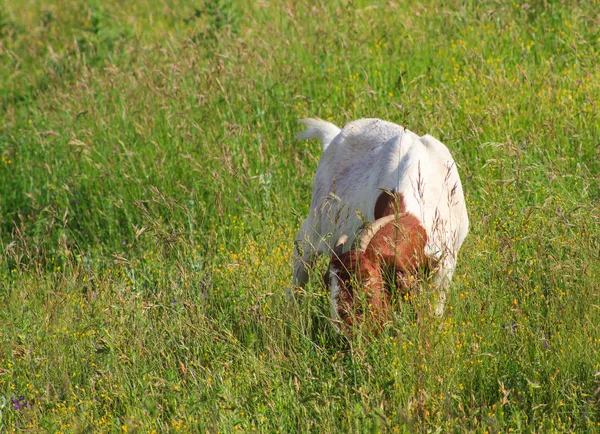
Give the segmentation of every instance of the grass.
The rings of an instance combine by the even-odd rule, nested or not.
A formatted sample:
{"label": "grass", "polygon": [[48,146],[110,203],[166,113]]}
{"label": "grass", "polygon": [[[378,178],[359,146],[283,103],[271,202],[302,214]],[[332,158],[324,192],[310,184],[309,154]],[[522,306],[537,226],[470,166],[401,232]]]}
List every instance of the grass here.
{"label": "grass", "polygon": [[[192,2],[151,0],[133,2],[0,0],[0,432],[465,432],[600,432],[600,119],[600,27],[597,1],[460,1],[326,2],[205,0]],[[394,320],[379,338],[361,332],[349,340],[336,334],[328,322],[328,296],[319,279],[325,263],[320,263],[298,309],[288,306],[283,295],[291,279],[291,250],[295,233],[308,209],[312,180],[320,155],[319,143],[297,143],[298,118],[317,115],[340,125],[360,117],[380,117],[438,137],[449,146],[459,164],[472,225],[461,255],[443,318],[434,318],[427,294],[397,306]]]}

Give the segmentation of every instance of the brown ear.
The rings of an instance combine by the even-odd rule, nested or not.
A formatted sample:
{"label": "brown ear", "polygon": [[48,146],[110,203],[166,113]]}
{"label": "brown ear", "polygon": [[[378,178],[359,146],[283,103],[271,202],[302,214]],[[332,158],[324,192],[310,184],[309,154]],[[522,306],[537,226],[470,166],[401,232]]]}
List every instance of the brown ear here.
{"label": "brown ear", "polygon": [[397,214],[405,212],[405,208],[403,196],[401,193],[396,193],[394,190],[390,191],[384,190],[379,196],[375,204],[374,212],[374,216],[375,220],[379,219],[385,216],[393,214]]}

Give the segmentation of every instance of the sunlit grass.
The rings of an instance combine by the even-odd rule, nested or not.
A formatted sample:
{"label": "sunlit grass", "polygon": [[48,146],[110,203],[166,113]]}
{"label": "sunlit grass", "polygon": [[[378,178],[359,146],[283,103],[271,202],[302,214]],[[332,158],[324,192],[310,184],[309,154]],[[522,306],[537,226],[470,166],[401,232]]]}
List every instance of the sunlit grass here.
{"label": "sunlit grass", "polygon": [[[600,79],[598,15],[593,2],[336,2],[316,3],[209,0],[200,3],[156,2],[3,1],[0,10],[0,424],[0,432],[309,432],[451,432],[590,432],[599,430],[600,334],[599,117]],[[444,317],[434,317],[428,291],[396,306],[392,321],[379,337],[360,329],[351,339],[336,334],[328,319],[328,296],[320,280],[327,261],[319,262],[298,306],[283,297],[291,279],[291,253],[295,234],[308,208],[320,145],[295,141],[299,118],[316,115],[340,125],[360,117],[380,117],[440,138],[453,151],[463,181],[472,229],[463,247]]]}

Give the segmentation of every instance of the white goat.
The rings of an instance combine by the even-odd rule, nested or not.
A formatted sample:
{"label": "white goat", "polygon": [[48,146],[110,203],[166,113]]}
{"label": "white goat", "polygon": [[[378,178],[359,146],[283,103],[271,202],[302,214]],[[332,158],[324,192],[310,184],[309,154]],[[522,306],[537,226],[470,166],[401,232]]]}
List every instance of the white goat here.
{"label": "white goat", "polygon": [[326,254],[332,257],[326,281],[331,289],[332,317],[345,323],[352,323],[353,291],[347,287],[350,276],[356,276],[366,289],[369,304],[380,313],[387,307],[383,279],[384,267],[393,266],[398,277],[396,282],[407,282],[407,275],[426,265],[434,274],[434,283],[439,291],[436,314],[443,314],[447,287],[454,271],[458,252],[468,232],[468,217],[461,183],[455,163],[447,147],[429,134],[421,137],[398,125],[378,119],[360,119],[349,123],[341,130],[331,123],[318,119],[302,119],[307,129],[298,136],[302,139],[319,139],[323,146],[323,154],[318,166],[313,187],[310,211],[296,238],[293,286],[302,288],[308,280],[308,269],[318,254]]}

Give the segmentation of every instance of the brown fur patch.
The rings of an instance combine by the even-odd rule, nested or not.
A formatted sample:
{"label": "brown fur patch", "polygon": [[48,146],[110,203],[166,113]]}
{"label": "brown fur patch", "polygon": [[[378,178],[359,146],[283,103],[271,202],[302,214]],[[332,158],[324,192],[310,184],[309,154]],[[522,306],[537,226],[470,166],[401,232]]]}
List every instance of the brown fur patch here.
{"label": "brown fur patch", "polygon": [[[337,312],[343,322],[350,326],[361,321],[366,317],[381,320],[386,316],[384,311],[388,304],[387,295],[384,290],[383,279],[381,268],[362,253],[353,250],[343,254],[338,258],[332,258],[329,271],[335,273],[338,279],[339,292],[337,296]],[[358,300],[364,295],[364,305]],[[362,292],[357,295],[357,291]]]}
{"label": "brown fur patch", "polygon": [[366,249],[365,253],[372,262],[381,264],[387,267],[393,267],[402,272],[413,272],[425,262],[424,250],[427,239],[427,234],[420,222],[415,216],[406,213],[403,195],[399,193],[382,192],[376,203],[375,214],[376,219],[389,215],[397,215],[396,220],[385,225],[374,235]]}
{"label": "brown fur patch", "polygon": [[404,215],[399,215],[395,221],[391,222],[384,226],[375,234],[368,247],[365,253],[372,260],[390,267],[395,267],[400,270],[413,271],[424,261],[424,250],[427,238],[425,230],[422,226],[417,218],[409,214]]}
{"label": "brown fur patch", "polygon": [[[372,238],[364,253],[353,250],[332,258],[329,269],[337,274],[339,281],[339,292],[336,300],[338,313],[343,322],[349,326],[369,318],[371,325],[381,325],[387,319],[389,311],[389,296],[383,277],[385,271],[390,270],[396,273],[396,285],[401,294],[411,290],[409,286],[418,269],[426,265],[424,250],[427,239],[426,231],[416,217],[406,213],[403,196],[399,193],[382,192],[376,202],[374,213],[376,219],[390,215],[396,215],[397,219],[380,228]],[[367,304],[367,310],[358,305],[359,295],[355,292],[361,290]],[[357,285],[351,285],[353,276]]]}

